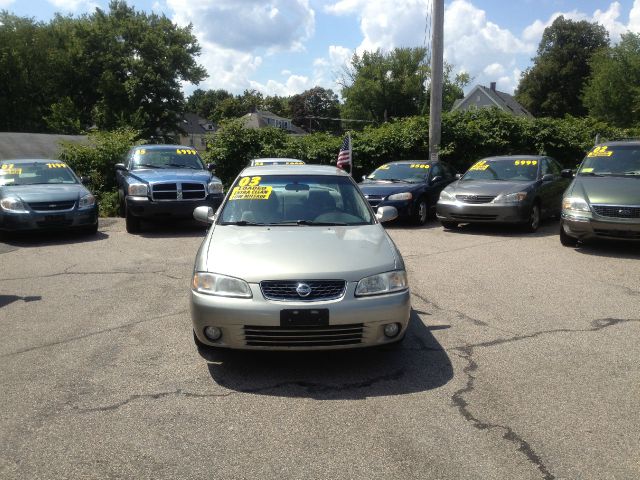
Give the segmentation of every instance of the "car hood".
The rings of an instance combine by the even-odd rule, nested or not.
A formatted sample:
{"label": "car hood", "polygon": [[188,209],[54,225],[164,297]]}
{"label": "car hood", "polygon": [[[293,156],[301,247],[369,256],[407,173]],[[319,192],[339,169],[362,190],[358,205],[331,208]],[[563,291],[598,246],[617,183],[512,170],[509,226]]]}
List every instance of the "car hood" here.
{"label": "car hood", "polygon": [[51,202],[76,200],[80,197],[90,193],[82,184],[47,184],[45,185],[26,185],[6,186],[0,187],[0,198],[9,197],[17,197],[21,200],[28,203],[41,202]]}
{"label": "car hood", "polygon": [[216,225],[202,248],[196,261],[196,270],[213,272],[240,278],[254,284],[263,280],[343,279],[349,281],[358,281],[364,277],[404,267],[396,248],[380,224],[341,227],[285,226],[273,227]]}
{"label": "car hood", "polygon": [[396,193],[409,192],[419,189],[424,183],[394,182],[370,182],[365,183],[360,183],[358,186],[364,195],[388,196]]}
{"label": "car hood", "polygon": [[569,195],[581,196],[590,203],[595,204],[628,205],[640,205],[640,178],[636,177],[595,177],[577,176],[574,182]]}
{"label": "car hood", "polygon": [[514,182],[490,180],[470,180],[468,181],[456,181],[447,188],[447,192],[456,195],[477,195],[496,196],[502,193],[510,193],[528,190],[536,181],[524,182]]}
{"label": "car hood", "polygon": [[188,182],[192,181],[203,182],[208,182],[212,177],[208,170],[178,169],[137,169],[129,172],[132,177],[144,183],[159,182]]}

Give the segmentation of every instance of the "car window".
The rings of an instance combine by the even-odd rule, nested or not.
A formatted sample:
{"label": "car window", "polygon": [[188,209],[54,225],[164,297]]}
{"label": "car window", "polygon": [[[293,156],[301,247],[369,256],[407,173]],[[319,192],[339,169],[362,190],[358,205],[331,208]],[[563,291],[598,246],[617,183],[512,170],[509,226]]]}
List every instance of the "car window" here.
{"label": "car window", "polygon": [[232,187],[220,216],[220,224],[249,224],[253,223],[275,225],[306,223],[326,223],[352,225],[370,224],[374,221],[368,206],[353,181],[349,177],[322,175],[266,175],[239,177]]}
{"label": "car window", "polygon": [[163,168],[181,168],[203,170],[204,165],[195,149],[175,147],[165,148],[160,149],[156,148],[150,149],[141,147],[133,150],[130,156],[129,169],[150,168],[162,169]]}
{"label": "car window", "polygon": [[551,174],[554,172],[552,172],[547,159],[541,159],[540,163],[541,175],[542,176],[543,176],[547,174]]}
{"label": "car window", "polygon": [[11,161],[0,162],[0,186],[5,185],[24,185],[47,184],[73,184],[78,183],[77,178],[65,163],[53,160],[50,162],[25,162],[15,163]]}
{"label": "car window", "polygon": [[428,177],[431,164],[426,162],[421,162],[417,161],[412,163],[388,163],[379,167],[366,178],[370,180],[404,181],[412,183],[418,183],[426,181]]}
{"label": "car window", "polygon": [[438,176],[443,177],[444,177],[444,171],[440,164],[433,164],[430,170],[431,170],[431,178],[434,178]]}
{"label": "car window", "polygon": [[514,157],[495,159],[490,158],[477,161],[464,175],[461,180],[489,180],[512,181],[532,181],[537,179],[539,161],[536,159]]}
{"label": "car window", "polygon": [[561,173],[562,168],[561,167],[555,159],[551,158],[547,158],[548,163],[552,174],[556,175],[560,175]]}
{"label": "car window", "polygon": [[640,176],[640,145],[615,145],[613,146],[598,146],[591,150],[583,161],[577,175],[613,175]]}
{"label": "car window", "polygon": [[443,163],[441,163],[442,166],[445,173],[445,177],[447,178],[451,178],[454,177],[456,172],[454,170],[450,165]]}

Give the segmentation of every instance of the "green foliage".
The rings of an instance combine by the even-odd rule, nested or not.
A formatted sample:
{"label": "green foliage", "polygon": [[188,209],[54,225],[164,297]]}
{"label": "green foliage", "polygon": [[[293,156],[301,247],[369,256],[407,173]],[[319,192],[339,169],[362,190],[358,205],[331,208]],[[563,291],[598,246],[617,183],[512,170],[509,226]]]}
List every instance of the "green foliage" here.
{"label": "green foliage", "polygon": [[582,90],[591,71],[590,60],[597,51],[608,46],[609,38],[606,29],[601,25],[584,21],[575,21],[559,16],[544,32],[532,67],[528,68],[523,74],[515,96],[520,103],[537,117],[549,116],[559,118],[565,115],[583,116],[587,113],[581,99]]}
{"label": "green foliage", "polygon": [[308,117],[340,118],[340,108],[337,95],[331,90],[316,86],[299,94],[292,96],[289,101],[289,106],[293,123],[310,131],[340,131],[340,123],[333,120],[313,119]]}
{"label": "green foliage", "polygon": [[101,215],[111,216],[116,214],[117,204],[115,173],[115,164],[120,163],[130,147],[140,138],[140,132],[130,129],[120,129],[110,132],[99,132],[89,133],[89,144],[83,144],[63,142],[59,158],[69,165],[78,175],[90,178],[90,189],[96,196],[100,204]]}
{"label": "green foliage", "polygon": [[640,125],[640,35],[633,33],[628,33],[623,35],[619,44],[611,48],[602,50],[593,56],[591,63],[592,73],[585,87],[583,101],[591,116],[620,127],[627,127]]}

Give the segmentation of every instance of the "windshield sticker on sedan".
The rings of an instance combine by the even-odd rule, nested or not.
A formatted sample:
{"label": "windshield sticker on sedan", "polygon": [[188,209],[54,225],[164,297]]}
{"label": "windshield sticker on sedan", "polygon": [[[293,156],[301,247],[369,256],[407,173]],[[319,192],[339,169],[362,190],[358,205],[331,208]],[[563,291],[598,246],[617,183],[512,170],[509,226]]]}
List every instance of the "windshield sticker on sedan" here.
{"label": "windshield sticker on sedan", "polygon": [[176,152],[177,154],[188,155],[196,155],[197,153],[197,151],[192,149],[177,149]]}
{"label": "windshield sticker on sedan", "polygon": [[592,173],[594,170],[594,168],[587,167],[580,170],[580,173]]}
{"label": "windshield sticker on sedan", "polygon": [[481,160],[472,166],[469,170],[472,171],[483,171],[488,169],[490,165],[484,160]]}
{"label": "windshield sticker on sedan", "polygon": [[387,170],[391,167],[388,165],[384,165],[380,166],[377,170]]}
{"label": "windshield sticker on sedan", "polygon": [[613,151],[609,151],[607,146],[599,146],[601,147],[596,147],[586,155],[589,157],[608,157],[613,155]]}
{"label": "windshield sticker on sedan", "polygon": [[58,168],[66,168],[66,165],[63,163],[48,163],[46,164],[49,169]]}
{"label": "windshield sticker on sedan", "polygon": [[537,165],[537,160],[517,160],[513,163],[517,166],[526,166]]}
{"label": "windshield sticker on sedan", "polygon": [[410,168],[415,169],[426,169],[430,168],[430,165],[428,164],[412,164],[411,163]]}
{"label": "windshield sticker on sedan", "polygon": [[242,177],[238,183],[239,186],[233,188],[230,198],[230,200],[268,200],[272,191],[272,186],[260,186],[261,176],[256,176],[254,177]]}
{"label": "windshield sticker on sedan", "polygon": [[19,175],[23,172],[21,168],[14,168],[14,164],[2,164],[0,168],[0,175]]}
{"label": "windshield sticker on sedan", "polygon": [[306,163],[302,162],[286,162],[286,165],[303,165]]}
{"label": "windshield sticker on sedan", "polygon": [[144,149],[137,149],[135,152],[136,155],[144,155],[146,154],[146,150]]}

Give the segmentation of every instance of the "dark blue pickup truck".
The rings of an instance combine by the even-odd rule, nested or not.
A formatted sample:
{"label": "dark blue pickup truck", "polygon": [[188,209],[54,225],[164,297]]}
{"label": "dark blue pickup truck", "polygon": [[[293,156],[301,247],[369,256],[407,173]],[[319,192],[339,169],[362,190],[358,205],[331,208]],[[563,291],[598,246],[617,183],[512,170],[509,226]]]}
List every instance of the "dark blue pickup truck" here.
{"label": "dark blue pickup truck", "polygon": [[123,163],[116,165],[116,176],[120,206],[120,214],[126,218],[126,228],[129,233],[140,232],[142,218],[147,220],[172,218],[179,219],[192,218],[194,209],[199,206],[208,206],[217,209],[223,198],[223,187],[220,179],[212,174],[213,165],[205,165],[195,149],[179,145],[138,145],[130,149]]}

